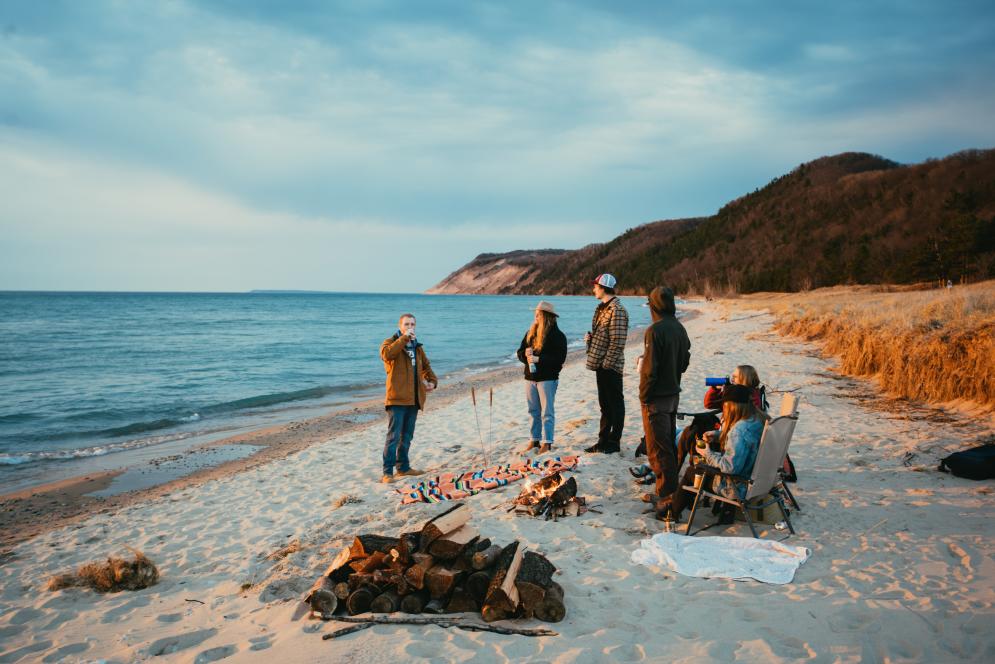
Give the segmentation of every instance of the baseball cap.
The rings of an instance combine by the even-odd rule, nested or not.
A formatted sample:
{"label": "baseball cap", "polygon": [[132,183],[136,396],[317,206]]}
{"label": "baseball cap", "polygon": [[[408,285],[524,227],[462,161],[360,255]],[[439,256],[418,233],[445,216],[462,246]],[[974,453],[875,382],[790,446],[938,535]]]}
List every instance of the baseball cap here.
{"label": "baseball cap", "polygon": [[598,276],[593,282],[593,284],[601,285],[602,287],[615,289],[617,281],[613,275],[605,273]]}

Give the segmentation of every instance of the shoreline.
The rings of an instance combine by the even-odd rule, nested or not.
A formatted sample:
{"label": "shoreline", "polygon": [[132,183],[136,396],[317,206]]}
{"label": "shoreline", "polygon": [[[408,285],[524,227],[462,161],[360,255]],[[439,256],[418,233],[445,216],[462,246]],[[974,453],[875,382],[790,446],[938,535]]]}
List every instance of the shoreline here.
{"label": "shoreline", "polygon": [[[90,495],[109,489],[117,477],[152,462],[107,471],[83,474],[26,488],[0,495],[0,555],[43,533],[76,523],[96,514],[107,513],[232,475],[238,474],[278,460],[339,435],[375,426],[384,426],[382,397],[347,402],[319,416],[251,430],[193,446],[185,451],[185,455],[236,445],[254,446],[260,449],[246,457],[221,462],[145,488],[122,491],[106,497]],[[487,390],[522,378],[522,365],[516,363],[463,377],[452,383],[443,383],[428,400],[426,413],[443,408],[466,396],[471,386],[479,390]],[[565,367],[580,362],[586,357],[584,347],[569,350]],[[627,338],[627,348],[642,336],[643,326],[631,329]],[[684,321],[693,318],[698,312],[686,310]]]}

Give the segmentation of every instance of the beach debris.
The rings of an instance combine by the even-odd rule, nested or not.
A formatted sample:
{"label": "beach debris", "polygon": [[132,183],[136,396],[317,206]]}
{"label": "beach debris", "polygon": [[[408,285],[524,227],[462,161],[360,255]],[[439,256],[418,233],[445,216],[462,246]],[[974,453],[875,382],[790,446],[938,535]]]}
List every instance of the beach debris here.
{"label": "beach debris", "polygon": [[574,476],[564,480],[560,473],[556,472],[534,483],[527,484],[512,502],[513,506],[509,511],[513,510],[518,514],[556,520],[561,517],[576,516],[588,511],[586,497],[577,496],[577,484]]}
{"label": "beach debris", "polygon": [[55,575],[48,582],[46,589],[53,591],[71,587],[88,587],[99,592],[118,592],[124,590],[137,590],[149,587],[158,582],[159,572],[155,564],[141,552],[128,547],[134,553],[134,559],[130,561],[110,556],[106,561],[85,563],[74,572]]}
{"label": "beach debris", "polygon": [[516,541],[504,546],[493,543],[470,524],[471,511],[465,504],[459,503],[424,523],[420,530],[389,537],[376,534],[361,534],[339,552],[329,566],[304,596],[303,603],[313,616],[326,620],[339,620],[343,615],[404,613],[413,614],[479,613],[485,622],[514,618],[546,617],[551,621],[562,620],[566,612],[562,590],[551,580],[556,568],[547,558]]}

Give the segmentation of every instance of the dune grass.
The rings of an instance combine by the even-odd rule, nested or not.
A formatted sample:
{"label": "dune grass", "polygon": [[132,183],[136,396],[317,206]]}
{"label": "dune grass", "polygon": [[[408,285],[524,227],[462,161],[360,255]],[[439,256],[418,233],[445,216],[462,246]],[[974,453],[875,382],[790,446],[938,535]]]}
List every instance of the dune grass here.
{"label": "dune grass", "polygon": [[962,400],[970,402],[989,412],[995,411],[995,280],[946,289],[875,286],[836,287],[791,294],[761,294],[746,296],[737,301],[768,308],[775,317],[778,332],[821,344],[824,352],[840,359],[839,369],[846,374],[874,378],[888,394],[935,403]]}

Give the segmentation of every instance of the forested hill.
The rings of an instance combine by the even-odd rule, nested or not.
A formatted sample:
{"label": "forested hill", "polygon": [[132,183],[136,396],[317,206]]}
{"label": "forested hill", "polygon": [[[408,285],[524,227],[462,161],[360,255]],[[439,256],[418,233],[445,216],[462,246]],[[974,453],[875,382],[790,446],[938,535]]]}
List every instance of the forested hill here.
{"label": "forested hill", "polygon": [[853,152],[817,159],[724,206],[712,217],[651,222],[627,231],[611,241],[574,250],[519,251],[508,254],[482,254],[428,292],[523,293],[587,293],[592,276],[608,271],[618,276],[623,293],[644,293],[657,284],[668,284],[680,292],[739,291],[791,291],[848,283],[905,283],[945,279],[956,281],[995,278],[995,150],[972,150],[906,167],[878,156]]}

